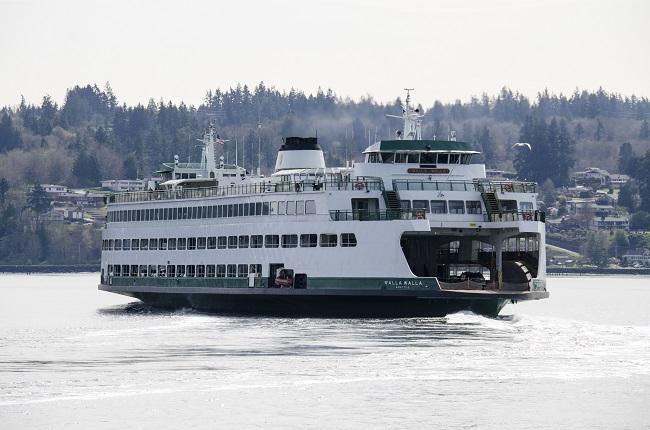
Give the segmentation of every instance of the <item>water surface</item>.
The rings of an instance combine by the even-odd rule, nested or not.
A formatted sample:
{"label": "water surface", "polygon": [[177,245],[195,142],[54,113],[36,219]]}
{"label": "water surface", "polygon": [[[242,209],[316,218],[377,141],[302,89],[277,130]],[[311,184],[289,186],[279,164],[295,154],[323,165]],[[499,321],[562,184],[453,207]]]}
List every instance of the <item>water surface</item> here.
{"label": "water surface", "polygon": [[609,277],[550,278],[551,299],[507,306],[497,320],[466,313],[440,318],[398,319],[390,320],[243,318],[217,316],[186,310],[172,312],[151,309],[132,299],[96,290],[98,275],[4,275],[0,277],[0,427],[4,429],[223,428],[397,428],[637,429],[650,427],[650,279]]}

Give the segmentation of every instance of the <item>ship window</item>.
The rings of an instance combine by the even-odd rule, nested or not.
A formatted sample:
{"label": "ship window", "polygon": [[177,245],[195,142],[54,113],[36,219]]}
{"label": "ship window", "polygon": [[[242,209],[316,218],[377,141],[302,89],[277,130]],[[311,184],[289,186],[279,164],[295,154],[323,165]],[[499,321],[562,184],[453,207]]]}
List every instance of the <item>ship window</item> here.
{"label": "ship window", "polygon": [[177,277],[185,277],[186,272],[185,269],[185,265],[177,265]]}
{"label": "ship window", "polygon": [[257,274],[261,276],[262,272],[262,265],[260,264],[250,264],[249,269],[249,273],[253,274]]}
{"label": "ship window", "polygon": [[406,153],[396,153],[395,156],[395,163],[406,163],[408,158]]}
{"label": "ship window", "polygon": [[294,234],[290,234],[288,235],[282,235],[282,248],[296,248],[298,244],[298,236]]}
{"label": "ship window", "polygon": [[223,211],[223,207],[222,205],[218,205],[217,208],[217,218],[221,218],[223,216],[222,209]]}
{"label": "ship window", "polygon": [[424,212],[429,212],[429,202],[426,200],[413,200],[413,209],[418,209],[426,211]]}
{"label": "ship window", "polygon": [[458,164],[460,160],[460,155],[458,154],[450,154],[449,157],[449,164]]}
{"label": "ship window", "polygon": [[454,200],[450,200],[449,203],[449,213],[454,214],[464,214],[464,206],[463,201]]}
{"label": "ship window", "polygon": [[237,266],[234,264],[228,264],[227,267],[227,277],[230,278],[236,277],[236,272]]}
{"label": "ship window", "polygon": [[108,244],[108,250],[110,251],[114,250],[114,239],[109,239]]}
{"label": "ship window", "polygon": [[207,248],[210,249],[216,249],[217,243],[217,238],[215,237],[208,237],[207,240]]}
{"label": "ship window", "polygon": [[231,204],[227,205],[228,208],[227,217],[233,217],[234,211],[233,205]]}
{"label": "ship window", "polygon": [[233,217],[238,217],[239,215],[239,206],[238,204],[234,204],[233,207]]}
{"label": "ship window", "polygon": [[390,153],[386,152],[385,153],[381,153],[381,157],[382,163],[393,163],[394,159],[394,153]]}
{"label": "ship window", "polygon": [[409,153],[408,156],[408,163],[418,164],[419,162],[420,154],[418,153]]}
{"label": "ship window", "polygon": [[249,216],[250,211],[250,207],[248,203],[244,203],[243,206],[243,216]]}
{"label": "ship window", "polygon": [[158,241],[159,245],[159,249],[162,250],[167,250],[167,244],[168,246],[167,238],[160,238]]}
{"label": "ship window", "polygon": [[531,202],[521,202],[519,203],[520,207],[520,210],[523,211],[533,211],[533,203]]}
{"label": "ship window", "polygon": [[196,273],[196,267],[193,265],[187,265],[186,268],[186,276],[189,277],[195,277]]}
{"label": "ship window", "polygon": [[270,203],[270,214],[272,215],[276,215],[277,213],[277,202],[275,201],[271,202]]}
{"label": "ship window", "polygon": [[157,250],[158,248],[158,242],[157,238],[151,238],[149,241],[149,249],[152,250]]}
{"label": "ship window", "polygon": [[140,243],[139,239],[132,239],[131,244],[131,246],[132,250],[136,251],[139,250],[140,247],[139,246]]}
{"label": "ship window", "polygon": [[236,236],[228,236],[228,248],[230,249],[237,248],[238,242],[238,237]]}
{"label": "ship window", "polygon": [[118,277],[121,276],[121,265],[115,265],[114,268],[114,276]]}
{"label": "ship window", "polygon": [[265,238],[265,247],[268,248],[278,248],[279,246],[279,236],[277,235],[266,235]]}
{"label": "ship window", "polygon": [[156,219],[157,220],[163,220],[163,208],[158,208],[156,212],[157,212]]}
{"label": "ship window", "polygon": [[144,250],[148,250],[148,239],[140,239],[140,249],[144,251]]}
{"label": "ship window", "polygon": [[269,202],[263,202],[262,207],[262,215],[269,215],[270,207],[270,206]]}
{"label": "ship window", "polygon": [[161,277],[166,277],[167,275],[166,266],[164,265],[159,265],[158,268],[158,276]]}
{"label": "ship window", "polygon": [[123,247],[122,245],[123,250],[127,251],[130,250],[131,246],[131,239],[124,239],[123,242]]}
{"label": "ship window", "polygon": [[431,207],[431,213],[436,214],[446,214],[447,212],[447,205],[445,200],[432,200],[430,201]]}
{"label": "ship window", "polygon": [[220,278],[224,278],[226,274],[226,266],[222,264],[218,264],[220,265],[216,265],[216,277]]}
{"label": "ship window", "polygon": [[227,247],[227,237],[225,236],[219,236],[217,239],[217,248],[220,249],[226,249]]}
{"label": "ship window", "polygon": [[177,218],[177,208],[170,208],[170,219],[172,220],[176,220]]}
{"label": "ship window", "polygon": [[208,210],[207,212],[208,207],[204,206],[200,208],[202,209],[201,210],[202,218],[208,218]]}
{"label": "ship window", "polygon": [[129,270],[130,266],[128,265],[122,265],[122,276],[127,277],[129,276]]}
{"label": "ship window", "polygon": [[316,234],[301,234],[300,237],[300,246],[303,247],[316,247],[318,244],[318,239]]}
{"label": "ship window", "polygon": [[148,275],[147,266],[145,265],[140,265],[139,267],[140,277],[147,277]]}
{"label": "ship window", "polygon": [[149,221],[149,210],[145,210],[147,209],[143,210],[143,216],[142,221]]}
{"label": "ship window", "polygon": [[248,275],[248,265],[246,264],[239,264],[238,267],[238,277],[247,277]]}
{"label": "ship window", "polygon": [[449,156],[449,154],[438,154],[438,160],[437,158],[438,164],[448,164]]}
{"label": "ship window", "polygon": [[425,152],[421,154],[420,160],[420,164],[436,164],[436,153],[426,152]]}
{"label": "ship window", "polygon": [[401,209],[405,210],[406,209],[410,209],[411,205],[411,202],[408,200],[400,200],[400,203]]}
{"label": "ship window", "polygon": [[255,203],[253,202],[249,203],[248,202],[249,211],[248,215],[251,216],[255,216]]}
{"label": "ship window", "polygon": [[286,211],[286,205],[285,201],[278,201],[278,215],[285,215]]}
{"label": "ship window", "polygon": [[138,275],[138,265],[131,265],[130,268],[130,276],[133,277],[137,277]]}
{"label": "ship window", "polygon": [[296,201],[296,214],[299,215],[304,215],[305,209],[304,201],[302,200],[298,200],[300,201]]}
{"label": "ship window", "polygon": [[114,244],[114,250],[117,251],[121,251],[122,247],[122,240],[120,239],[115,239]]}
{"label": "ship window", "polygon": [[176,272],[175,270],[176,266],[174,265],[167,265],[167,276],[170,277],[174,277],[176,276]]}
{"label": "ship window", "polygon": [[190,250],[195,250],[196,248],[196,244],[197,242],[196,237],[192,237],[187,239],[187,249]]}
{"label": "ship window", "polygon": [[313,200],[307,200],[305,203],[305,213],[309,215],[312,214],[316,214],[316,208],[315,201]]}
{"label": "ship window", "polygon": [[163,218],[164,220],[168,220],[169,218],[169,208],[164,208],[163,211]]}
{"label": "ship window", "polygon": [[215,277],[215,265],[206,265],[206,277],[213,278]]}
{"label": "ship window", "polygon": [[462,154],[461,157],[461,164],[470,164],[470,159],[471,161],[472,154]]}
{"label": "ship window", "polygon": [[286,215],[295,215],[295,210],[296,206],[295,205],[295,201],[287,201]]}
{"label": "ship window", "polygon": [[149,265],[148,268],[148,273],[149,277],[156,277],[157,275],[157,266],[155,265]]}
{"label": "ship window", "polygon": [[320,246],[323,247],[336,247],[337,245],[337,235],[335,234],[321,234],[320,237]]}
{"label": "ship window", "polygon": [[153,221],[155,218],[155,209],[149,209],[148,212],[148,221]]}
{"label": "ship window", "polygon": [[198,237],[197,240],[197,249],[206,249],[207,239],[206,237]]}
{"label": "ship window", "polygon": [[239,242],[239,248],[248,248],[249,246],[249,236],[245,235],[240,235],[238,240]]}
{"label": "ship window", "polygon": [[502,210],[516,212],[517,210],[517,201],[515,200],[500,200],[500,205],[502,209]]}
{"label": "ship window", "polygon": [[372,153],[368,154],[367,162],[370,163],[378,163],[380,162],[380,158],[378,153]]}
{"label": "ship window", "polygon": [[197,277],[203,278],[204,276],[205,278],[205,265],[197,265]]}
{"label": "ship window", "polygon": [[244,206],[247,206],[245,205],[247,204],[241,203],[237,206],[239,206],[239,216],[244,216]]}
{"label": "ship window", "polygon": [[253,248],[262,248],[263,246],[263,236],[261,235],[252,235],[250,239],[250,247]]}
{"label": "ship window", "polygon": [[168,241],[168,250],[176,250],[176,242],[177,242],[176,238],[169,238]]}
{"label": "ship window", "polygon": [[357,246],[357,242],[356,237],[354,233],[342,233],[341,236],[341,246],[344,247],[355,247]]}
{"label": "ship window", "polygon": [[177,243],[177,249],[180,250],[185,250],[186,248],[187,241],[186,238],[178,238]]}
{"label": "ship window", "polygon": [[482,213],[481,202],[479,201],[466,201],[466,205],[467,213],[470,214],[480,214]]}
{"label": "ship window", "polygon": [[260,202],[256,202],[255,205],[255,215],[259,216],[262,215],[262,203]]}

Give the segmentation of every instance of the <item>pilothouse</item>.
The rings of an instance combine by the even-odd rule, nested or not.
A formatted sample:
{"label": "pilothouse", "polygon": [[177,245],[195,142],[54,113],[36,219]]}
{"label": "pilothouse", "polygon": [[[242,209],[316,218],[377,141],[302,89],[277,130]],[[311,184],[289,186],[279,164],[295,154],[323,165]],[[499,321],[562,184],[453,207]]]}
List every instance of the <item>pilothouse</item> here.
{"label": "pilothouse", "polygon": [[447,140],[422,138],[422,113],[410,106],[410,89],[400,116],[404,126],[393,139],[377,141],[363,152],[363,161],[342,167],[327,167],[316,137],[286,137],[278,152],[274,173],[267,177],[252,173],[235,164],[227,164],[218,154],[221,141],[212,122],[201,141],[204,146],[200,163],[164,163],[158,173],[164,178],[151,192],[115,193],[109,197],[108,224],[103,234],[101,290],[127,295],[160,307],[189,307],[222,313],[309,316],[377,317],[438,316],[462,310],[496,316],[506,303],[549,297],[545,285],[545,214],[537,209],[537,185],[529,182],[486,180],[485,166],[476,161],[477,150],[451,133]]}

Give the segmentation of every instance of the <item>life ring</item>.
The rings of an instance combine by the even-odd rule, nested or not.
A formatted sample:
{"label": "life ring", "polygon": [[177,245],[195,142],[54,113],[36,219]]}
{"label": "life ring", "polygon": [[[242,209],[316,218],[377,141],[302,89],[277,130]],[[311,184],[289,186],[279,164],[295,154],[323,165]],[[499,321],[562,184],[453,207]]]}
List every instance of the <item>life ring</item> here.
{"label": "life ring", "polygon": [[364,183],[362,182],[358,182],[355,184],[355,188],[358,190],[363,190],[364,186]]}
{"label": "life ring", "polygon": [[416,215],[416,219],[420,220],[424,219],[424,214],[420,211],[418,211],[414,214]]}
{"label": "life ring", "polygon": [[530,212],[527,212],[523,213],[523,219],[527,221],[531,221],[532,219],[532,214]]}
{"label": "life ring", "polygon": [[505,183],[503,187],[504,191],[509,192],[513,192],[513,185],[510,183]]}

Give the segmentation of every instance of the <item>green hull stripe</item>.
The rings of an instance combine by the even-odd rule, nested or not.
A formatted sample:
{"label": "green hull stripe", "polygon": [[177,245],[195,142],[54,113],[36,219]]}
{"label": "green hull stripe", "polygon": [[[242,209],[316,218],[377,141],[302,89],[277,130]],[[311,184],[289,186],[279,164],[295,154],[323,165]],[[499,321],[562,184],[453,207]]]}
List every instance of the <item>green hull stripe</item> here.
{"label": "green hull stripe", "polygon": [[[320,278],[307,278],[307,289],[335,290],[339,289],[378,290],[440,290],[436,278],[349,278],[324,277]],[[169,287],[220,288],[248,288],[249,278],[185,278],[131,277],[112,277],[107,284],[117,286],[138,286]],[[268,278],[255,278],[255,288],[266,288],[268,284]]]}

